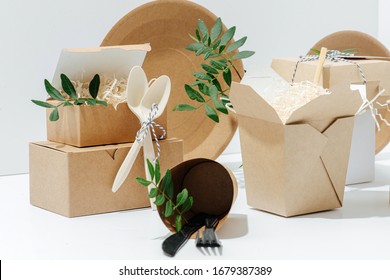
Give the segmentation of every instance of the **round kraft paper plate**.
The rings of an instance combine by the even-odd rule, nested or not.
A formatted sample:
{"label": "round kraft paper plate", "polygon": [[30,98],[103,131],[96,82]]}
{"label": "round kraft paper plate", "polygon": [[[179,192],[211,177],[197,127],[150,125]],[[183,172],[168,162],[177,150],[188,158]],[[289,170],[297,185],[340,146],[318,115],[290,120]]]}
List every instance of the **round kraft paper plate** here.
{"label": "round kraft paper plate", "polygon": [[[390,53],[388,49],[374,37],[364,33],[356,31],[338,31],[340,32],[333,33],[325,37],[316,43],[313,47],[315,49],[319,49],[322,47],[326,47],[329,49],[342,50],[352,48],[356,49],[356,55],[377,56],[384,56],[389,57]],[[378,118],[378,122],[380,126],[380,131],[376,129],[376,145],[375,150],[377,154],[390,142],[390,127]],[[389,120],[390,114],[387,110],[388,109],[375,105],[379,112],[385,119]],[[379,98],[378,101],[384,101]]]}
{"label": "round kraft paper plate", "polygon": [[[229,115],[219,114],[220,122],[216,123],[206,116],[204,107],[194,111],[187,111],[181,112],[173,111],[175,105],[184,103],[196,106],[201,104],[189,99],[184,89],[184,85],[193,83],[195,79],[191,72],[202,71],[200,64],[204,63],[203,56],[198,56],[184,48],[193,41],[188,34],[195,34],[198,19],[202,19],[210,29],[216,20],[216,16],[203,7],[189,1],[175,0],[166,0],[164,1],[154,1],[141,6],[125,15],[108,33],[103,41],[101,46],[137,44],[142,43],[151,43],[151,50],[147,55],[142,67],[145,71],[149,79],[165,74],[171,78],[172,84],[171,96],[167,106],[168,125],[167,130],[169,137],[175,137],[184,140],[184,160],[201,157],[215,159],[222,153],[231,140],[237,128],[237,119],[231,112]],[[237,60],[235,64],[242,78],[244,72],[242,61]],[[239,81],[238,75],[232,71],[234,81]],[[222,32],[226,31],[225,25]],[[221,83],[222,87],[227,86]]]}

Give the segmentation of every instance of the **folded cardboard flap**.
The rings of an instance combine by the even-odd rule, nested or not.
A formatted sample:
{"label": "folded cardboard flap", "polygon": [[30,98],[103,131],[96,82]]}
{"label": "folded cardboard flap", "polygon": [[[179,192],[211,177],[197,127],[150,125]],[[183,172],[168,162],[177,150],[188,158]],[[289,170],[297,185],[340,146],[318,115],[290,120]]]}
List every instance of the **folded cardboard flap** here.
{"label": "folded cardboard flap", "polygon": [[69,79],[74,81],[89,82],[95,74],[106,75],[113,78],[127,78],[130,71],[133,66],[141,66],[145,58],[147,52],[151,49],[149,44],[143,44],[139,45],[116,46],[110,47],[86,48],[62,49],[52,82],[54,87],[58,88],[62,88],[61,83],[60,74],[63,73],[67,75]]}
{"label": "folded cardboard flap", "polygon": [[[332,121],[337,118],[355,115],[362,103],[362,99],[358,91],[351,91],[349,85],[346,83],[342,83],[330,89],[331,94],[320,96],[293,112],[285,124],[304,123],[310,123],[314,124],[319,121],[328,120]],[[266,100],[253,90],[251,86],[241,84],[234,82],[233,83],[230,97],[234,106],[235,110],[237,114],[257,119],[260,119],[277,123],[282,123],[274,108]],[[320,132],[324,129],[321,127]]]}

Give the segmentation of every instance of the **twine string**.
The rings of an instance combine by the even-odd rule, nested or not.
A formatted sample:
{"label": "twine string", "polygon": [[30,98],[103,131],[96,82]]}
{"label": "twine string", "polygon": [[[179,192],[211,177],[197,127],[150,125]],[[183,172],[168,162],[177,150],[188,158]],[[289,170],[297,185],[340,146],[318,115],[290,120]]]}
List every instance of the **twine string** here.
{"label": "twine string", "polygon": [[[165,137],[166,133],[166,131],[163,126],[162,126],[154,121],[155,118],[158,112],[158,104],[154,103],[153,103],[147,119],[141,123],[141,127],[138,131],[136,135],[136,140],[137,142],[141,142],[145,139],[151,129],[151,131],[154,139],[156,143],[157,151],[157,155],[154,160],[154,164],[160,156],[161,152],[160,143],[159,145],[159,140],[161,140]],[[162,135],[157,136],[155,128],[156,126],[162,133]]]}

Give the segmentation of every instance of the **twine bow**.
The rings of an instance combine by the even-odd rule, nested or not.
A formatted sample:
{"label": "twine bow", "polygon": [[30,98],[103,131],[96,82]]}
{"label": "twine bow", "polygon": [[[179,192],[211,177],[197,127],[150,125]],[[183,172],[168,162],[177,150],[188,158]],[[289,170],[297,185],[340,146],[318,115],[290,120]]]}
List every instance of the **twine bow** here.
{"label": "twine bow", "polygon": [[[147,120],[141,123],[141,127],[138,131],[136,135],[136,140],[137,142],[141,142],[145,139],[149,132],[149,130],[151,130],[156,143],[157,151],[157,155],[155,159],[154,158],[154,163],[159,158],[161,151],[159,141],[160,140],[164,138],[166,134],[166,131],[163,126],[162,126],[154,121],[154,117],[155,118],[158,111],[158,105],[154,102],[149,113]],[[155,127],[159,128],[163,133],[162,135],[157,136],[156,134]]]}

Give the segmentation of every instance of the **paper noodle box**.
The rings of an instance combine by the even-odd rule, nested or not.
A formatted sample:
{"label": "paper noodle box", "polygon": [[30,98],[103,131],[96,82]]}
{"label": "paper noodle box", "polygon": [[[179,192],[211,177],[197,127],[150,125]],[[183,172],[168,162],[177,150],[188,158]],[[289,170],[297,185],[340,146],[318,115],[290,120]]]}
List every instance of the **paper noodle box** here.
{"label": "paper noodle box", "polygon": [[[145,177],[145,172],[142,149],[130,173],[120,189],[114,194],[111,189],[118,170],[132,145],[131,143],[93,147],[80,148],[52,142],[38,142],[30,144],[30,200],[31,204],[68,217],[73,217],[146,207],[150,206],[150,201],[147,194],[147,188],[136,182],[135,177]],[[159,159],[162,175],[169,168],[175,166],[183,161],[183,145],[182,140],[174,139],[160,141],[162,154]]]}
{"label": "paper noodle box", "polygon": [[[323,67],[320,83],[324,88],[330,88],[335,86],[342,82],[347,82],[353,84],[362,84],[363,80],[356,63],[360,66],[367,81],[367,96],[368,100],[372,100],[382,88],[386,91],[376,100],[384,105],[390,97],[390,61],[366,59],[350,59],[354,63],[341,61],[337,62],[326,60]],[[381,130],[374,132],[373,125],[358,118],[358,122],[357,126],[361,127],[364,131],[354,131],[353,142],[359,142],[358,137],[365,133],[371,133],[364,138],[371,138],[366,143],[364,150],[369,150],[369,153],[353,149],[351,152],[353,157],[357,159],[364,159],[361,163],[364,167],[360,165],[360,168],[350,168],[347,183],[358,183],[371,181],[375,176],[373,167],[375,159],[375,152],[378,152],[387,145],[389,139],[388,137],[390,128],[382,121],[377,117]],[[293,73],[299,58],[275,58],[272,62],[272,68],[284,79],[290,83]],[[299,62],[294,81],[298,82],[306,80],[312,81],[314,76],[318,61],[309,61],[305,62]],[[377,106],[374,102],[375,107],[382,116],[388,120],[389,113],[386,107]],[[372,150],[372,137],[376,138],[376,147]],[[360,171],[363,169],[366,170],[364,177]],[[362,146],[358,143],[352,145],[353,147]]]}
{"label": "paper noodle box", "polygon": [[[53,109],[47,109],[47,136],[48,140],[78,147],[95,146],[109,144],[132,142],[134,141],[136,133],[140,127],[139,120],[129,109],[126,102],[119,104],[116,110],[110,104],[106,107],[101,105],[91,106],[84,105],[80,106],[75,106],[59,107],[59,120],[53,122],[49,120],[49,115]],[[61,85],[60,74],[64,73],[73,81],[89,82],[95,74],[103,75],[114,78],[122,78],[126,80],[132,67],[135,66],[141,66],[145,58],[146,54],[150,49],[150,44],[145,44],[141,45],[135,45],[79,49],[64,49],[60,56],[53,80],[53,86],[61,90]],[[166,111],[155,121],[166,128],[167,126],[167,118]]]}
{"label": "paper noodle box", "polygon": [[231,90],[230,98],[237,113],[239,126],[247,200],[248,204],[255,208],[287,217],[342,207],[354,119],[354,115],[362,103],[360,95],[349,90],[349,85],[343,84],[331,89],[332,94],[320,96],[294,112],[284,125],[275,110],[255,91],[248,85],[233,83]]}

